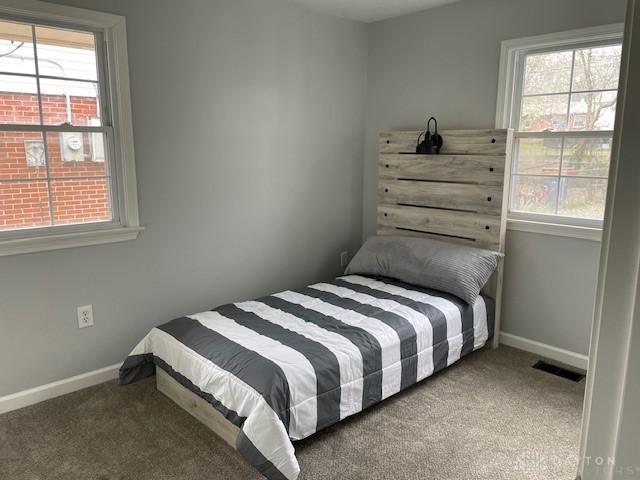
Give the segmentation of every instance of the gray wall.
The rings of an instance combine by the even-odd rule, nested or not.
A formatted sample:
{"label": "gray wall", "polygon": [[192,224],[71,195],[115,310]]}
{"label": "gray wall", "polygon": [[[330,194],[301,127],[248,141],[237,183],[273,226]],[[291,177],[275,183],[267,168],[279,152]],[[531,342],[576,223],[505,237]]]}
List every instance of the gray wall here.
{"label": "gray wall", "polygon": [[[329,277],[338,271],[340,250],[355,250],[361,241],[363,133],[367,51],[367,26],[320,15],[278,0],[60,0],[64,3],[127,16],[137,169],[141,220],[146,229],[135,242],[0,258],[0,396],[119,362],[151,327],[179,315]],[[96,327],[78,330],[75,307],[92,303]]]}
{"label": "gray wall", "polygon": [[[375,23],[369,28],[369,67],[364,182],[364,210],[363,231],[365,237],[375,233],[377,136],[378,131],[394,129],[417,129],[424,125],[428,115],[436,115],[442,128],[486,128],[495,125],[495,119],[500,41],[502,40],[624,21],[624,0],[468,0],[412,15]],[[507,332],[583,354],[587,354],[598,265],[599,243],[520,232],[508,232],[505,273],[503,330]]]}

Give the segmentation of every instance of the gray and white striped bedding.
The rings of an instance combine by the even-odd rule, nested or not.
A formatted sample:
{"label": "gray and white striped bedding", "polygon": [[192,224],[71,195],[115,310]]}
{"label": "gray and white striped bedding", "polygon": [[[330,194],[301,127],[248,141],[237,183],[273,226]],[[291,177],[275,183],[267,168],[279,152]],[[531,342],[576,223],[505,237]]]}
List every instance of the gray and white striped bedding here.
{"label": "gray and white striped bedding", "polygon": [[236,445],[240,454],[269,479],[296,479],[300,472],[292,441],[303,439],[408,387],[455,362],[466,354],[483,346],[492,334],[494,305],[491,299],[480,296],[472,307],[451,295],[402,283],[391,279],[350,275],[297,290],[283,292],[255,300],[221,306],[211,311],[176,319],[152,330],[131,353],[120,369],[120,383],[126,384],[154,374],[156,364],[186,387],[209,402],[240,430]]}

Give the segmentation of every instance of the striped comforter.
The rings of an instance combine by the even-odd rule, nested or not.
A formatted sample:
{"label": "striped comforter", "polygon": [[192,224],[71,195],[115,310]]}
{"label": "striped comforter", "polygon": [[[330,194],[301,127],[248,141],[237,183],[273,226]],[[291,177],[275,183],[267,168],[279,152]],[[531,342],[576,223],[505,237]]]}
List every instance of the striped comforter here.
{"label": "striped comforter", "polygon": [[492,300],[480,296],[473,307],[450,295],[405,284],[389,279],[350,275],[297,290],[287,291],[256,300],[220,306],[214,310],[177,319],[153,329],[130,354],[120,370],[120,383],[126,384],[154,374],[156,365],[162,368],[180,383],[206,400],[240,429],[236,444],[239,453],[269,479],[297,479],[299,468],[291,441],[305,438],[398,392],[448,366],[466,354],[483,346],[491,335],[494,308]]}

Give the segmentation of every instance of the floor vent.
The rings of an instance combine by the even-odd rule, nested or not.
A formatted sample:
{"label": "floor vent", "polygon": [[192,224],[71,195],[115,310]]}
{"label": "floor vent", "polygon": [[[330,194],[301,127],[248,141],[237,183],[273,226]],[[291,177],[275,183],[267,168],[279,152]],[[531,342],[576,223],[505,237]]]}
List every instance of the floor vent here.
{"label": "floor vent", "polygon": [[586,377],[584,374],[579,373],[548,363],[544,361],[538,361],[533,367],[533,368],[558,376],[570,380],[574,382],[579,382]]}

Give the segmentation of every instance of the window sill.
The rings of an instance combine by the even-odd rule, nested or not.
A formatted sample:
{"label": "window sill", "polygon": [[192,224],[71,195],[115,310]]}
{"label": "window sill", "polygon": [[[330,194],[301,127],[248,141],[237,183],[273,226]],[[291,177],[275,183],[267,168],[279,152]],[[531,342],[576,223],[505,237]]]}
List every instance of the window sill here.
{"label": "window sill", "polygon": [[135,240],[144,227],[119,227],[101,230],[99,229],[94,230],[61,234],[47,235],[20,238],[0,241],[0,257],[6,256],[23,254],[70,248],[121,242]]}
{"label": "window sill", "polygon": [[513,231],[517,231],[564,237],[582,239],[597,242],[601,242],[602,233],[602,229],[598,228],[557,224],[517,219],[509,219],[507,223],[507,229]]}

